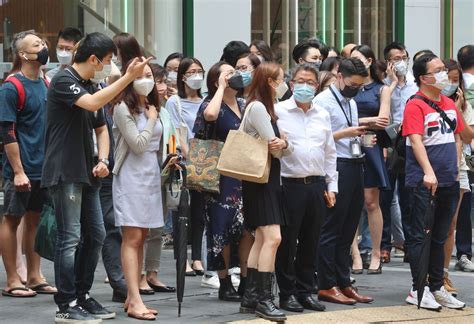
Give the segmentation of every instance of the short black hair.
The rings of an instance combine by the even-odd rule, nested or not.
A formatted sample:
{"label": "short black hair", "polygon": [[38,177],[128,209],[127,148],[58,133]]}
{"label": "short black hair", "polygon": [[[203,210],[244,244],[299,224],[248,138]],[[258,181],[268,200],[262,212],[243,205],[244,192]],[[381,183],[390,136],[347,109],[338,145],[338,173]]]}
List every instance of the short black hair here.
{"label": "short black hair", "polygon": [[181,53],[179,52],[175,52],[168,55],[168,56],[165,60],[163,66],[165,69],[168,63],[168,62],[174,59],[178,59],[180,62],[184,57],[185,56]]}
{"label": "short black hair", "polygon": [[405,46],[405,45],[399,42],[393,42],[389,44],[384,48],[383,53],[385,60],[389,60],[390,52],[390,51],[394,49],[406,52],[408,56],[408,53]]}
{"label": "short black hair", "polygon": [[320,50],[321,56],[323,57],[323,61],[326,57],[327,58],[329,52],[329,48],[323,41],[316,37],[313,37],[306,40],[313,46],[311,47],[313,47]]}
{"label": "short black hair", "polygon": [[91,55],[95,55],[99,60],[103,60],[105,56],[112,53],[116,55],[117,51],[116,47],[112,39],[104,34],[97,32],[93,32],[95,33],[88,34],[80,41],[76,52],[74,56],[74,63],[82,63],[87,61]]}
{"label": "short black hair", "polygon": [[352,58],[347,58],[341,59],[339,66],[338,72],[341,73],[343,77],[350,77],[355,75],[364,77],[368,77],[370,75],[369,74],[363,62],[360,60],[356,58],[350,57]]}
{"label": "short black hair", "polygon": [[457,55],[457,59],[462,70],[465,70],[474,67],[474,45],[466,45],[462,47],[458,51]]}
{"label": "short black hair", "polygon": [[250,50],[248,45],[242,41],[231,41],[224,47],[223,52],[220,61],[224,61],[233,67],[234,67],[238,59],[241,55],[246,53],[250,53]]}
{"label": "short black hair", "polygon": [[420,77],[426,74],[427,72],[427,64],[433,60],[434,59],[438,58],[435,54],[429,53],[420,56],[414,61],[413,66],[413,73],[415,80],[416,83],[419,88],[420,84]]}
{"label": "short black hair", "polygon": [[292,57],[295,62],[295,63],[299,63],[299,58],[304,58],[307,54],[310,48],[315,48],[321,51],[321,44],[319,41],[313,40],[306,40],[297,44],[294,48],[292,52]]}
{"label": "short black hair", "polygon": [[65,28],[59,31],[57,39],[59,40],[60,38],[74,43],[75,44],[76,44],[81,40],[83,36],[82,32],[78,29],[73,27],[65,27]]}
{"label": "short black hair", "polygon": [[292,69],[291,74],[291,78],[294,79],[294,78],[298,72],[303,71],[305,71],[313,73],[315,77],[316,81],[318,81],[318,72],[314,66],[314,65],[307,63],[302,63],[304,64],[299,64]]}
{"label": "short black hair", "polygon": [[420,57],[426,54],[430,54],[435,55],[434,52],[429,49],[425,49],[421,50],[415,53],[413,57],[413,61],[415,61]]}
{"label": "short black hair", "polygon": [[319,71],[332,71],[334,68],[339,66],[341,59],[340,57],[327,57],[322,63],[319,69]]}

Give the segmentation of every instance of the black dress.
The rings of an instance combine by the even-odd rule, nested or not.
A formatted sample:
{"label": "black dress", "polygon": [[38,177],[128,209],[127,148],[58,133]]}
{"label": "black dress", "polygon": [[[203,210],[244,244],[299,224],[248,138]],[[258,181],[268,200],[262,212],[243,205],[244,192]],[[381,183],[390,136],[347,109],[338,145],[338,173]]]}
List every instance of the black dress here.
{"label": "black dress", "polygon": [[[243,209],[245,228],[255,229],[260,226],[271,225],[277,224],[282,225],[286,224],[282,203],[282,193],[280,169],[280,160],[272,156],[268,183],[264,184],[242,181],[242,187]],[[272,120],[272,125],[276,137],[280,137],[280,133],[275,123]]]}

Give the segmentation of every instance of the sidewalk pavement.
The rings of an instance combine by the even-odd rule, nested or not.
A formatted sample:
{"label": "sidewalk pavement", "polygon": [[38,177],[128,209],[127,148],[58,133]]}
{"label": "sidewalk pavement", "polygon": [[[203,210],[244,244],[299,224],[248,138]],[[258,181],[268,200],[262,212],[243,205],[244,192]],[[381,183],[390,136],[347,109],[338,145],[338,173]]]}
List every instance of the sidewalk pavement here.
{"label": "sidewalk pavement", "polygon": [[[325,303],[327,310],[324,314],[305,311],[302,316],[295,313],[286,313],[291,316],[288,322],[298,323],[309,322],[315,323],[344,322],[354,314],[353,322],[362,322],[367,318],[367,322],[378,322],[385,317],[379,314],[393,314],[400,312],[407,315],[406,320],[415,320],[424,314],[417,310],[415,306],[397,307],[392,311],[384,309],[370,310],[367,314],[377,311],[380,317],[365,317],[363,310],[369,308],[406,305],[404,301],[410,289],[410,274],[408,264],[402,263],[402,258],[392,258],[392,262],[383,267],[383,275],[361,275],[355,276],[357,286],[362,294],[367,294],[375,298],[375,302],[371,304],[358,304],[354,306],[347,306]],[[159,312],[158,322],[175,323],[218,323],[242,320],[255,320],[255,315],[239,314],[239,304],[219,301],[217,295],[217,290],[200,287],[201,277],[186,277],[186,285],[181,318],[177,318],[177,310],[176,293],[160,293],[150,296],[143,296],[146,302],[150,307],[157,308]],[[0,323],[16,324],[25,323],[54,323],[55,306],[51,295],[39,295],[33,298],[20,299],[0,296]],[[103,282],[106,276],[102,263],[100,263],[96,272],[94,285],[90,295],[118,314],[115,319],[106,321],[103,323],[140,323],[140,321],[127,318],[123,310],[123,305],[111,301],[112,291],[109,285]],[[468,273],[452,271],[450,275],[454,285],[459,289],[458,298],[463,301],[469,306],[474,306],[474,273]],[[452,313],[445,311],[429,314],[430,322],[441,322],[446,323],[457,322],[461,323],[474,322],[474,311],[470,309],[456,313]],[[175,276],[175,266],[172,250],[164,250],[162,256],[162,271],[159,276],[165,284],[174,286],[176,281]],[[42,259],[42,266],[43,272],[49,282],[54,283],[53,263]],[[0,268],[0,287],[4,288],[6,279],[3,264]],[[343,310],[345,312],[333,312]],[[451,269],[455,266],[453,262]],[[388,317],[384,320],[390,321]]]}

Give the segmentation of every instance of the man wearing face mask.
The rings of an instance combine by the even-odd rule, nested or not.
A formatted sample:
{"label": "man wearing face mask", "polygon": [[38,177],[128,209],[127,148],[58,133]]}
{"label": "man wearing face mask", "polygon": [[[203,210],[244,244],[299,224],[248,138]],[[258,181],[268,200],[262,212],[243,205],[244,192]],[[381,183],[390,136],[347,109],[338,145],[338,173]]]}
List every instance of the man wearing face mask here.
{"label": "man wearing face mask", "polygon": [[[40,67],[47,61],[49,56],[47,48],[41,38],[33,31],[27,31],[16,34],[13,39],[12,48],[19,71],[7,78],[0,92],[2,105],[0,112],[0,123],[5,151],[3,163],[4,190],[5,194],[4,217],[0,235],[2,239],[3,250],[2,255],[7,277],[7,287],[2,291],[2,295],[12,297],[33,297],[37,292],[42,293],[53,294],[57,291],[40,276],[40,257],[34,250],[35,235],[45,197],[45,191],[40,188],[40,184],[44,154],[44,131],[45,107],[47,88],[45,81],[41,77]],[[16,270],[17,242],[16,234],[18,226],[23,216],[25,227],[24,245],[27,258],[27,282],[25,288]],[[24,91],[22,100],[20,94],[20,89]]]}
{"label": "man wearing face mask", "polygon": [[54,299],[58,307],[55,323],[69,323],[79,321],[83,323],[99,323],[102,319],[113,318],[116,314],[107,310],[89,295],[105,234],[104,226],[100,207],[97,181],[108,175],[108,137],[107,130],[98,135],[98,163],[94,166],[92,129],[106,128],[104,122],[96,122],[95,113],[117,96],[127,85],[143,74],[144,67],[151,58],[140,62],[136,59],[130,64],[124,76],[99,92],[90,79],[105,79],[110,73],[112,56],[116,51],[116,47],[110,38],[100,33],[93,33],[88,35],[79,43],[72,65],[59,72],[53,79],[48,94],[46,107],[47,111],[45,142],[45,160],[41,185],[49,190],[55,208],[58,232],[55,255],[55,280],[59,290]]}
{"label": "man wearing face mask", "polygon": [[363,62],[355,58],[348,59],[342,59],[338,70],[336,82],[313,99],[313,103],[327,110],[330,116],[330,123],[337,151],[338,191],[336,204],[327,210],[327,216],[323,223],[319,243],[318,282],[319,290],[318,294],[319,300],[342,304],[369,303],[374,300],[370,297],[361,295],[351,284],[350,275],[350,248],[358,225],[364,202],[364,175],[363,171],[364,159],[361,149],[360,136],[364,134],[365,126],[359,126],[356,102],[352,99],[364,84],[369,74]]}
{"label": "man wearing face mask", "polygon": [[[304,63],[297,66],[292,74],[290,85],[293,96],[287,100],[278,103],[275,107],[275,112],[279,118],[277,122],[279,129],[287,135],[294,148],[294,153],[281,159],[281,172],[283,188],[283,203],[288,214],[291,218],[290,224],[281,228],[282,240],[278,250],[276,262],[276,271],[277,279],[280,290],[280,307],[288,311],[301,312],[305,309],[322,311],[326,308],[317,302],[311,295],[314,284],[314,273],[316,269],[316,256],[321,226],[326,214],[326,204],[334,206],[337,192],[336,149],[330,125],[330,116],[326,110],[312,103],[318,84],[318,74],[314,66],[308,63]],[[325,203],[325,190],[328,200]]]}
{"label": "man wearing face mask", "polygon": [[76,28],[71,27],[67,27],[58,32],[58,36],[56,48],[56,55],[60,64],[61,65],[51,70],[46,73],[46,77],[50,80],[60,71],[69,66],[72,62],[72,58],[74,49],[76,45],[80,40],[83,36],[81,31]]}
{"label": "man wearing face mask", "polygon": [[[441,60],[433,54],[424,54],[414,62],[413,69],[415,80],[420,89],[414,97],[408,102],[404,113],[403,128],[403,135],[407,136],[406,149],[406,186],[408,191],[410,204],[409,225],[412,234],[406,242],[409,249],[409,257],[413,286],[406,300],[407,303],[417,305],[417,294],[422,294],[421,308],[439,310],[442,306],[457,309],[465,308],[465,304],[461,302],[448,293],[443,285],[444,246],[460,195],[460,187],[458,179],[458,165],[460,133],[465,127],[459,112],[452,100],[441,94],[441,90],[449,84],[447,69]],[[434,201],[433,224],[431,228],[430,256],[428,272],[428,281],[424,291],[417,291],[417,282],[419,274],[419,265],[425,233],[425,225],[424,218],[432,198]]]}

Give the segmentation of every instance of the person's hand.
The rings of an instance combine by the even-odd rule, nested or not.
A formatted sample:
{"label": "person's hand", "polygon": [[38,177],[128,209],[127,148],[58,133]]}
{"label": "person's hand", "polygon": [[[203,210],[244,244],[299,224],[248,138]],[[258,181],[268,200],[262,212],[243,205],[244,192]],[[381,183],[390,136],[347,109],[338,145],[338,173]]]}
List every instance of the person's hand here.
{"label": "person's hand", "polygon": [[464,96],[463,92],[459,86],[458,89],[456,93],[457,97],[456,101],[455,102],[456,105],[459,110],[459,111],[463,112],[465,107],[464,106],[465,99]]}
{"label": "person's hand", "polygon": [[16,174],[15,173],[14,180],[14,185],[17,192],[24,192],[31,191],[31,184],[29,179],[23,171],[22,173]]}
{"label": "person's hand", "polygon": [[332,192],[327,192],[327,204],[329,208],[331,208],[335,206],[336,200],[336,193]]}
{"label": "person's hand", "polygon": [[366,129],[367,129],[367,126],[353,126],[345,129],[346,135],[345,137],[356,137],[360,136],[364,134]]}
{"label": "person's hand", "polygon": [[218,87],[221,87],[225,89],[228,85],[228,79],[232,76],[233,72],[232,70],[230,71],[225,71],[221,72],[218,81]]}
{"label": "person's hand", "polygon": [[102,162],[99,162],[93,169],[92,174],[93,172],[94,177],[104,178],[109,175],[109,170],[106,164]]}
{"label": "person's hand", "polygon": [[150,64],[148,63],[154,58],[152,57],[148,57],[150,58],[141,57],[142,61],[140,63],[139,58],[134,58],[127,68],[126,75],[127,75],[133,80],[134,80],[143,75],[143,71],[146,65]]}
{"label": "person's hand", "polygon": [[269,150],[272,151],[282,150],[286,148],[287,144],[285,140],[276,137],[269,141]]}
{"label": "person's hand", "polygon": [[433,174],[425,174],[423,178],[423,183],[425,186],[427,188],[431,190],[432,195],[434,195],[436,191],[438,184],[438,182],[436,176]]}
{"label": "person's hand", "polygon": [[167,89],[167,94],[168,98],[174,95],[177,95],[178,93],[177,89],[176,88],[172,86],[168,86]]}
{"label": "person's hand", "polygon": [[377,116],[374,122],[374,126],[381,128],[384,128],[389,125],[390,120],[389,117]]}
{"label": "person's hand", "polygon": [[153,105],[148,105],[146,109],[145,110],[145,116],[149,119],[155,119],[155,121],[158,117],[158,112],[155,106]]}
{"label": "person's hand", "polygon": [[391,85],[393,82],[398,83],[399,80],[397,74],[396,75],[396,70],[393,63],[389,62],[387,66],[386,72],[387,76],[391,82]]}

